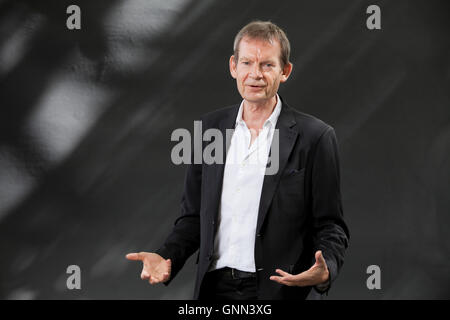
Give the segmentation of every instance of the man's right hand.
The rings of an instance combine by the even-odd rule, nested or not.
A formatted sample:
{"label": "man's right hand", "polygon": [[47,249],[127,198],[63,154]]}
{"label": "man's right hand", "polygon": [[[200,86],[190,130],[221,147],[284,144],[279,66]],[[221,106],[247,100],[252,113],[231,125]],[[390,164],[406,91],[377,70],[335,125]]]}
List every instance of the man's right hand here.
{"label": "man's right hand", "polygon": [[165,282],[170,278],[171,270],[171,259],[165,259],[159,255],[155,253],[143,252],[137,253],[130,253],[125,256],[129,260],[138,260],[143,262],[143,268],[141,274],[141,280],[148,280],[150,284],[155,284]]}

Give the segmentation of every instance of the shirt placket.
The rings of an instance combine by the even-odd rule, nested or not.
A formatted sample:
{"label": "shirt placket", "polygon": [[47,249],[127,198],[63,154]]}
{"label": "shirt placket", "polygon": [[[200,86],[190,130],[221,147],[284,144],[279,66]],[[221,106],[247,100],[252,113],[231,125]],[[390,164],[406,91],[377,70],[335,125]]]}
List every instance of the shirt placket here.
{"label": "shirt placket", "polygon": [[235,188],[232,214],[231,221],[232,235],[233,235],[230,239],[230,250],[232,254],[231,259],[235,262],[233,263],[238,263],[239,259],[239,253],[235,250],[238,246],[239,237],[238,237],[240,226],[240,222],[236,214],[236,207],[246,199],[242,199],[243,195],[242,184],[243,186],[243,179],[245,179],[245,171],[244,173],[247,158],[249,153],[249,151],[247,147],[249,142],[248,128],[244,125],[239,128],[238,136],[236,140],[238,153],[237,158],[237,162],[234,166],[234,168],[237,172],[237,177],[234,184],[234,188]]}

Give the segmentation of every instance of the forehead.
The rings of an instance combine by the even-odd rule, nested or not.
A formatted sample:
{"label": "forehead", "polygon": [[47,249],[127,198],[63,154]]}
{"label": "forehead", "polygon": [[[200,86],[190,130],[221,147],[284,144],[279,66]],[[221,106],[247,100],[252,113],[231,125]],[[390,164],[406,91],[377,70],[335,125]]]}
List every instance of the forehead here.
{"label": "forehead", "polygon": [[278,58],[281,53],[281,47],[279,41],[273,38],[270,42],[262,39],[258,39],[245,37],[240,41],[239,48],[239,58],[244,56],[248,58],[269,59]]}

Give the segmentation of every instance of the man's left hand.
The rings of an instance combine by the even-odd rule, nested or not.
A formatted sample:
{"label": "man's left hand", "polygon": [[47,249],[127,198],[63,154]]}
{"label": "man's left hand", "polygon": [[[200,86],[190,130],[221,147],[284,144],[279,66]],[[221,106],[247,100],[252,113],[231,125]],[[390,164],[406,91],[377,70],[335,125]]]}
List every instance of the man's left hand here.
{"label": "man's left hand", "polygon": [[299,274],[295,275],[290,274],[280,269],[276,269],[276,272],[282,276],[271,276],[270,279],[284,285],[291,286],[313,286],[324,283],[328,280],[329,276],[329,272],[324,258],[320,250],[315,253],[315,257],[316,261],[314,265],[309,269]]}

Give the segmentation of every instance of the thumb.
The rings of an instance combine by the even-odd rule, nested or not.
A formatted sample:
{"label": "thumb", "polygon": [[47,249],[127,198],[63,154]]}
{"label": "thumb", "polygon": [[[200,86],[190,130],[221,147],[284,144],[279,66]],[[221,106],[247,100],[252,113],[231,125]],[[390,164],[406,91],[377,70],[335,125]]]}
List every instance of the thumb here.
{"label": "thumb", "polygon": [[326,265],[326,263],[321,250],[317,250],[319,251],[316,251],[315,256],[316,264],[321,265]]}

